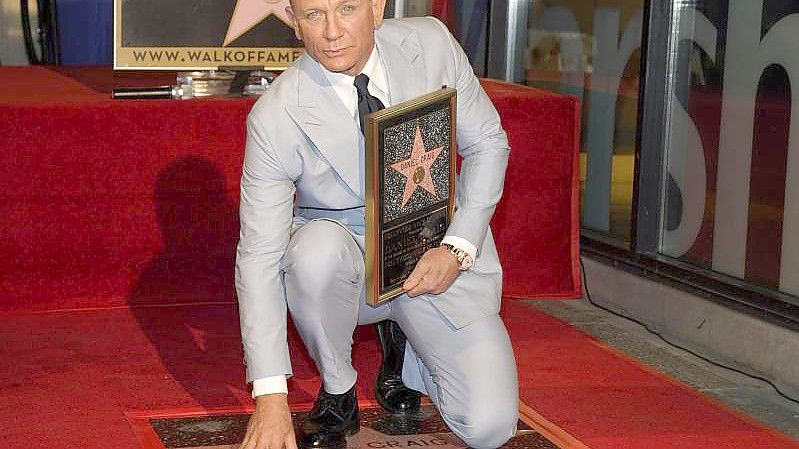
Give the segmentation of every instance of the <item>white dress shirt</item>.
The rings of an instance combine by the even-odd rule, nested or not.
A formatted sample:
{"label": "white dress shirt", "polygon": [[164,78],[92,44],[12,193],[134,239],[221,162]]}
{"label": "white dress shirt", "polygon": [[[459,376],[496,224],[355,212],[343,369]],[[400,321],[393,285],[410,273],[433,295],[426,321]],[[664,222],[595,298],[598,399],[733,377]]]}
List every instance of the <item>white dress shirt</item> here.
{"label": "white dress shirt", "polygon": [[[377,46],[375,46],[362,72],[370,78],[367,88],[370,94],[377,98],[387,107],[391,105],[390,96],[386,74]],[[354,120],[358,121],[357,93],[354,83],[355,77],[347,74],[330,72],[322,66],[323,72],[329,81],[331,85]],[[253,380],[252,398],[267,394],[287,393],[287,378],[284,374],[268,377]],[[455,236],[447,236],[441,241],[463,250],[474,259],[478,250],[474,244],[462,238]]]}

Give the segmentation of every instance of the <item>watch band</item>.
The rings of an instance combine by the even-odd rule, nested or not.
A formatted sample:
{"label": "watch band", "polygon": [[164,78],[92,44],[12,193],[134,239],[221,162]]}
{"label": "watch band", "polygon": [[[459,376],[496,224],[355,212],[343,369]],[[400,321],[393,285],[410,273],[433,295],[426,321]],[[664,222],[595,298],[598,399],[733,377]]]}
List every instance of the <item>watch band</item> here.
{"label": "watch band", "polygon": [[472,267],[473,263],[474,262],[472,258],[467,252],[448,243],[442,243],[440,246],[447,249],[449,252],[455,256],[459,266],[459,270],[463,271],[467,270]]}

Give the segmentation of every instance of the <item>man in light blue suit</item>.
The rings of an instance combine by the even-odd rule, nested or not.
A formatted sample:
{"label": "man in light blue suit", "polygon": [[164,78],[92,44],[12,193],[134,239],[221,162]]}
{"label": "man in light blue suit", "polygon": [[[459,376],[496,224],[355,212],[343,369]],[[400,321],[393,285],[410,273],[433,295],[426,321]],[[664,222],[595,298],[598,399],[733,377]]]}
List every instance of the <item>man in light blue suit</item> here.
{"label": "man in light blue suit", "polygon": [[[288,10],[297,35],[307,52],[277,79],[251,110],[241,186],[241,232],[235,272],[248,381],[252,381],[256,407],[241,448],[250,449],[297,447],[287,400],[286,378],[292,374],[287,341],[287,314],[291,316],[321,375],[323,386],[299,440],[303,448],[344,448],[346,435],[358,431],[358,412],[355,386],[357,375],[350,360],[354,326],[390,320],[400,326],[384,328],[401,343],[397,376],[387,384],[399,383],[429,396],[450,428],[472,448],[498,448],[513,435],[518,418],[518,385],[515,362],[507,332],[499,316],[502,275],[489,224],[502,192],[509,147],[497,113],[476,77],[462,49],[442,23],[432,18],[382,20],[386,0],[294,0]],[[426,252],[403,287],[407,293],[374,309],[364,303],[364,141],[360,121],[365,113],[437,90],[444,85],[457,88],[457,143],[463,160],[457,186],[456,211],[441,246]],[[381,404],[390,410],[394,400],[377,391]]]}

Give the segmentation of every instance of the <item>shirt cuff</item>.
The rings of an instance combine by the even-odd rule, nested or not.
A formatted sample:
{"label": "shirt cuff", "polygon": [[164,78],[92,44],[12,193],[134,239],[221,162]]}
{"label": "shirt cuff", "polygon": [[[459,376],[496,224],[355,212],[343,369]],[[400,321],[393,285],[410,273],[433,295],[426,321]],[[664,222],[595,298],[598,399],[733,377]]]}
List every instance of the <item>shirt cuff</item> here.
{"label": "shirt cuff", "polygon": [[442,242],[453,246],[466,252],[472,259],[473,261],[476,259],[477,247],[467,240],[460,237],[454,236],[445,236],[442,240]]}
{"label": "shirt cuff", "polygon": [[258,396],[269,394],[283,393],[288,394],[286,375],[277,375],[269,377],[256,379],[253,382],[252,397],[255,398]]}

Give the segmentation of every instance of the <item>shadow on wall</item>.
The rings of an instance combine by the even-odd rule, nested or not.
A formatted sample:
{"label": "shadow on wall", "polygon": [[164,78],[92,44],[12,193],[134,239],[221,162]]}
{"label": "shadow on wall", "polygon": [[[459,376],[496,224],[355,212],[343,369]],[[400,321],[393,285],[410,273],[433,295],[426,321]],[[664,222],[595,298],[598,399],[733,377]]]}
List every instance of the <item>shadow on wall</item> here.
{"label": "shadow on wall", "polygon": [[[160,172],[155,185],[154,200],[163,249],[142,272],[128,296],[128,303],[142,330],[156,350],[171,380],[178,383],[201,407],[210,408],[240,405],[249,395],[245,382],[240,330],[235,300],[234,267],[239,228],[237,206],[230,198],[222,170],[206,159],[191,156],[176,160]],[[290,388],[290,400],[296,403],[313,401],[319,386],[318,373],[294,326],[289,322],[288,339],[294,372]],[[372,326],[364,326],[357,333],[354,352],[363,354],[356,362],[357,369],[369,379],[374,379],[379,362],[374,358],[378,351]]]}
{"label": "shadow on wall", "polygon": [[154,196],[157,219],[163,242],[163,250],[142,272],[127,298],[141,328],[156,350],[172,380],[179,383],[201,406],[214,407],[239,404],[235,392],[244,388],[241,341],[235,303],[233,282],[236,240],[238,236],[238,218],[235,204],[229,199],[222,170],[203,158],[189,156],[174,161],[161,172],[156,180]]}

